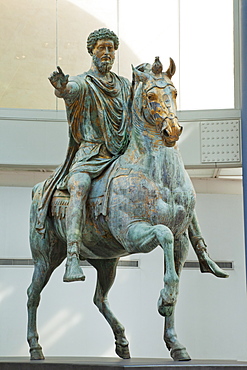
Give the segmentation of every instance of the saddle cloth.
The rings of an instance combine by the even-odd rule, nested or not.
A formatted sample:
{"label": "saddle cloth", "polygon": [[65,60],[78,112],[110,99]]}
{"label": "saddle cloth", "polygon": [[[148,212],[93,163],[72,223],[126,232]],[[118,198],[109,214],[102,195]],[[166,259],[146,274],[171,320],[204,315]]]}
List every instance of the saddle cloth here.
{"label": "saddle cloth", "polygon": [[[126,175],[127,177],[133,168],[120,168],[118,159],[113,163],[109,167],[103,174],[96,178],[92,182],[92,186],[89,194],[88,199],[93,201],[94,208],[92,212],[96,218],[101,214],[106,217],[108,213],[108,203],[109,199],[110,191],[109,191],[112,180],[116,177]],[[59,219],[63,219],[66,215],[67,208],[69,204],[70,198],[70,193],[66,190],[61,190],[56,189],[52,198],[50,208],[50,212],[52,216]]]}

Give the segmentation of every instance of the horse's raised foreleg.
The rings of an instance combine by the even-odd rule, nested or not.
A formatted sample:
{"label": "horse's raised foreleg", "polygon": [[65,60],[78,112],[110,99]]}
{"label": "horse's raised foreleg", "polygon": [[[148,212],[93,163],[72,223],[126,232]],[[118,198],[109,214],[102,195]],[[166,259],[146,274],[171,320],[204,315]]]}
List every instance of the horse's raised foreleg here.
{"label": "horse's raised foreleg", "polygon": [[164,287],[161,291],[158,303],[158,311],[163,316],[168,316],[172,314],[175,304],[177,300],[179,279],[175,269],[174,256],[174,238],[170,229],[164,225],[161,224],[153,226],[147,223],[141,222],[136,222],[130,226],[127,235],[128,239],[128,243],[135,252],[145,253],[149,252],[159,245],[162,247],[164,254],[165,271],[164,278]]}
{"label": "horse's raised foreleg", "polygon": [[129,343],[125,335],[125,330],[123,326],[117,319],[112,312],[110,308],[108,300],[107,295],[115,279],[116,273],[116,269],[119,258],[115,259],[103,260],[88,260],[91,265],[97,269],[97,284],[94,299],[95,304],[106,319],[113,331],[115,338],[116,350],[116,354],[120,357],[124,359],[130,358],[129,348],[128,345]]}
{"label": "horse's raised foreleg", "polygon": [[[185,348],[178,340],[177,335],[175,330],[174,315],[174,309],[170,316],[165,317],[164,338],[167,347],[170,352],[172,358],[176,361],[187,361],[191,359]],[[186,234],[184,234],[179,237],[179,239],[175,239],[174,244],[174,251],[175,265],[176,271],[178,276],[180,276],[182,269],[188,253],[189,243],[188,239]]]}

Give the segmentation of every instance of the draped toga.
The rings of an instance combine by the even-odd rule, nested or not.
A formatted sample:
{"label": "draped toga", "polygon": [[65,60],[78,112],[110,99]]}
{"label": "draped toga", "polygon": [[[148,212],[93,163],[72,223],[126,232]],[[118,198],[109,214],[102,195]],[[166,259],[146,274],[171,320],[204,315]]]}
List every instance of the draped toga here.
{"label": "draped toga", "polygon": [[128,106],[130,91],[130,83],[126,78],[118,76],[111,71],[111,81],[105,81],[97,78],[88,72],[68,79],[72,84],[71,91],[59,95],[64,98],[69,126],[69,143],[66,158],[64,162],[54,173],[51,177],[44,182],[42,198],[38,211],[38,217],[36,228],[40,234],[45,234],[45,222],[51,198],[56,188],[62,189],[66,189],[68,180],[72,174],[80,172],[85,172],[89,174],[92,179],[98,176],[114,161],[126,150],[128,144],[129,122]]}

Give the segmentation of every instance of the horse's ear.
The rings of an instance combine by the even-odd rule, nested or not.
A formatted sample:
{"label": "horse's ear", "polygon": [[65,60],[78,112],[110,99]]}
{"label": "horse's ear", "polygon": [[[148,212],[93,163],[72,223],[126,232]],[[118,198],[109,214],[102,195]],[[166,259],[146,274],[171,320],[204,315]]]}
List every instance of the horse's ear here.
{"label": "horse's ear", "polygon": [[151,69],[151,65],[148,63],[143,63],[135,67],[138,71],[149,73],[150,73]]}
{"label": "horse's ear", "polygon": [[137,67],[136,69],[132,64],[131,67],[132,65],[133,76],[133,80],[136,82],[143,82],[147,81],[148,77],[145,72],[143,72]]}
{"label": "horse's ear", "polygon": [[170,63],[169,67],[166,72],[167,76],[171,79],[173,75],[174,75],[176,71],[176,67],[175,63],[171,57],[170,59]]}

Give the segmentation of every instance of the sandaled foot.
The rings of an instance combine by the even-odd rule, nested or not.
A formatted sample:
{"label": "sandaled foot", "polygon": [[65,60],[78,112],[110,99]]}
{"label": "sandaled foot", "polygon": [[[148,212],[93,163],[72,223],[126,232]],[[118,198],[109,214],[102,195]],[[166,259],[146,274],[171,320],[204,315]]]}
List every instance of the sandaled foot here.
{"label": "sandaled foot", "polygon": [[85,276],[79,264],[79,261],[76,256],[73,256],[68,259],[67,260],[65,273],[63,279],[64,282],[83,281],[85,280]]}
{"label": "sandaled foot", "polygon": [[199,260],[200,269],[202,273],[211,273],[215,275],[216,277],[225,278],[229,277],[229,275],[216,264],[206,253],[203,258]]}

